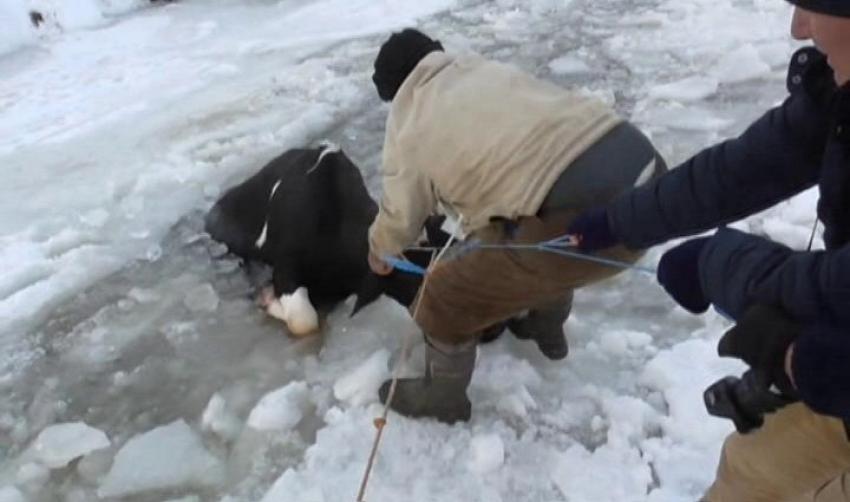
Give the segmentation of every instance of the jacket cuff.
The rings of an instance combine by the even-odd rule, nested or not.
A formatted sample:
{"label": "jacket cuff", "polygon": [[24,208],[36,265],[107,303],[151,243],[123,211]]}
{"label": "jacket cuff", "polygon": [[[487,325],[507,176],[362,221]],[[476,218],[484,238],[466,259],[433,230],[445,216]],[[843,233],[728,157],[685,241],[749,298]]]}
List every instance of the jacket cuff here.
{"label": "jacket cuff", "polygon": [[792,372],[797,389],[803,402],[816,412],[844,419],[850,419],[850,355],[850,333],[842,332],[836,329],[819,328],[806,330],[795,342],[792,360]]}
{"label": "jacket cuff", "polygon": [[617,244],[621,244],[628,249],[632,251],[642,251],[649,247],[649,245],[643,245],[640,242],[629,239],[629,236],[618,230],[618,222],[615,215],[616,210],[615,206],[610,206],[605,209],[605,217],[609,235],[612,240]]}
{"label": "jacket cuff", "polygon": [[699,268],[700,283],[707,298],[715,307],[737,320],[749,306],[756,300],[779,305],[778,298],[754,298],[755,283],[768,273],[791,252],[787,247],[760,237],[726,227],[719,229],[703,249],[699,259]]}
{"label": "jacket cuff", "polygon": [[667,232],[663,231],[661,223],[657,220],[650,218],[641,219],[641,215],[654,214],[644,207],[640,207],[638,203],[650,197],[641,194],[657,183],[657,179],[634,189],[619,196],[606,207],[606,211],[608,227],[612,236],[630,250],[642,250],[665,241],[670,238]]}
{"label": "jacket cuff", "polygon": [[396,256],[401,254],[404,248],[387,242],[385,238],[382,238],[383,233],[380,229],[377,220],[370,226],[368,233],[369,239],[369,248],[371,253],[380,258],[387,256]]}

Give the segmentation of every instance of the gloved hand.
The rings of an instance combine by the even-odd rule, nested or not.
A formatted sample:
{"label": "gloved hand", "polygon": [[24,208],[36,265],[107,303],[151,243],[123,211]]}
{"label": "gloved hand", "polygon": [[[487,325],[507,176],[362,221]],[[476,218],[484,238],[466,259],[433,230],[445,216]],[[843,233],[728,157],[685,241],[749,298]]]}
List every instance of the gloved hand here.
{"label": "gloved hand", "polygon": [[756,370],[749,370],[740,378],[730,376],[716,382],[706,389],[703,396],[706,408],[710,415],[731,419],[739,433],[745,434],[757,429],[763,425],[764,415],[772,413],[793,402],[792,398],[771,391],[771,385],[768,377],[763,372]]}
{"label": "gloved hand", "polygon": [[798,325],[788,318],[782,310],[776,307],[758,304],[747,309],[734,327],[725,333],[718,344],[718,355],[726,357],[733,357],[741,359],[754,369],[760,371],[768,377],[770,384],[774,384],[785,395],[796,399],[797,394],[785,369],[785,358],[789,347],[799,335],[800,329]]}
{"label": "gloved hand", "polygon": [[693,313],[704,313],[711,304],[702,289],[699,277],[699,255],[710,238],[706,237],[689,240],[665,252],[660,259],[657,274],[657,280],[674,300],[684,308]]}
{"label": "gloved hand", "polygon": [[587,210],[578,215],[568,227],[567,234],[574,236],[579,239],[578,250],[586,252],[593,252],[612,247],[620,243],[620,240],[614,235],[609,223],[607,210],[602,207],[595,207]]}

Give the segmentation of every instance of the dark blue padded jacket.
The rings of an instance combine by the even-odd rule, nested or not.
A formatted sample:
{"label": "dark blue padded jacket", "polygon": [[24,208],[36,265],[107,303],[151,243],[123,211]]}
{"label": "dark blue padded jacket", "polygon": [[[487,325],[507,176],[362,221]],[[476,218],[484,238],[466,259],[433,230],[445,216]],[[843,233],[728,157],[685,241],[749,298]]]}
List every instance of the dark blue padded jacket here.
{"label": "dark blue padded jacket", "polygon": [[839,89],[824,55],[813,48],[804,48],[793,56],[788,77],[789,96],[781,105],[767,112],[738,137],[708,148],[656,180],[620,197],[607,211],[613,232],[631,248],[644,248],[673,238],[701,232],[754,214],[817,184],[820,191],[817,213],[824,226],[825,251],[797,251],[764,238],[721,227],[700,255],[701,286],[713,304],[736,319],[749,306],[759,302],[779,306],[804,327],[804,332],[796,342],[793,372],[803,400],[816,411],[850,419],[850,84]]}

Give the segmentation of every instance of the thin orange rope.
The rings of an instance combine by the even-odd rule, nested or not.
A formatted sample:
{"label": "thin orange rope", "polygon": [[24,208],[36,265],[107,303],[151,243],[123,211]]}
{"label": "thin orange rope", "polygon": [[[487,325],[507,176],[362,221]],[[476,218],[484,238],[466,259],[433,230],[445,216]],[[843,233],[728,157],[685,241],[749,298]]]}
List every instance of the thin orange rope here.
{"label": "thin orange rope", "polygon": [[[395,394],[402,364],[409,356],[413,338],[412,334],[408,334],[405,338],[400,357],[395,366],[388,394],[381,417],[376,418],[373,423],[377,430],[366,468],[357,497],[357,502],[365,502],[365,494],[382,437],[384,429],[387,424],[388,413]],[[455,239],[455,234],[452,235],[435,259],[431,261],[424,277],[422,285],[416,299],[412,316],[416,320],[422,298],[430,277],[430,273],[436,266]]]}

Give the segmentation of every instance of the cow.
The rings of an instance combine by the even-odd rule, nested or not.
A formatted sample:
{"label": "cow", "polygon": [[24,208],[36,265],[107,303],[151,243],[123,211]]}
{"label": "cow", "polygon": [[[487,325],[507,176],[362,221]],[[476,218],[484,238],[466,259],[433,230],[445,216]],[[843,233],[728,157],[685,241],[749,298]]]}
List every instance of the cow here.
{"label": "cow", "polygon": [[[404,305],[411,304],[421,282],[421,277],[397,270],[385,278],[372,273],[367,264],[368,229],[378,210],[377,205],[368,192],[359,169],[340,149],[328,143],[315,148],[298,148],[289,150],[271,161],[252,177],[227,191],[215,204],[205,218],[205,228],[212,238],[227,245],[229,251],[249,262],[258,261],[272,266],[272,287],[264,289],[260,296],[260,303],[270,315],[284,321],[292,335],[303,336],[318,330],[319,312],[326,312],[351,295],[357,296],[353,313],[385,294]],[[409,257],[422,265],[428,261],[421,252]]]}
{"label": "cow", "polygon": [[[368,230],[378,211],[377,204],[368,193],[359,168],[336,146],[326,143],[316,148],[299,148],[288,150],[268,163],[249,179],[230,189],[215,203],[205,218],[205,228],[212,238],[227,245],[229,251],[248,263],[261,262],[272,266],[272,286],[261,289],[260,304],[269,315],[283,321],[294,336],[305,336],[318,331],[320,313],[326,313],[352,295],[357,295],[352,315],[384,294],[405,306],[412,305],[422,281],[422,276],[397,270],[386,276],[377,276],[367,266]],[[534,339],[534,331],[562,330],[567,315],[545,316],[532,311],[491,327],[482,332],[482,342],[495,340],[507,326],[520,339]],[[442,247],[450,237],[442,230],[443,216],[433,216],[425,223],[426,246]],[[405,258],[421,267],[427,267],[432,255],[431,251],[406,251]]]}

